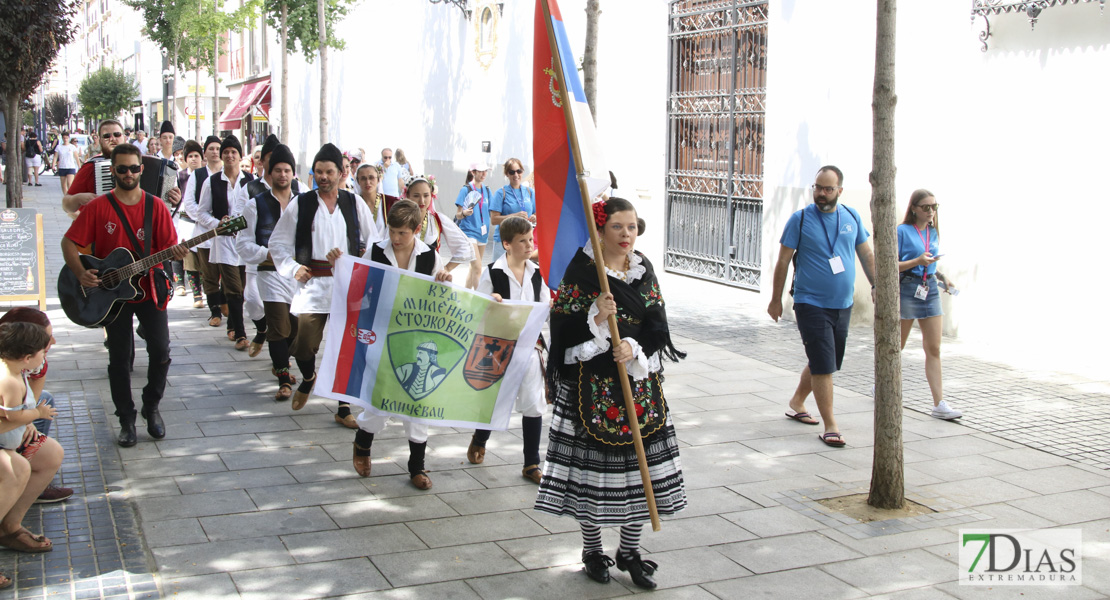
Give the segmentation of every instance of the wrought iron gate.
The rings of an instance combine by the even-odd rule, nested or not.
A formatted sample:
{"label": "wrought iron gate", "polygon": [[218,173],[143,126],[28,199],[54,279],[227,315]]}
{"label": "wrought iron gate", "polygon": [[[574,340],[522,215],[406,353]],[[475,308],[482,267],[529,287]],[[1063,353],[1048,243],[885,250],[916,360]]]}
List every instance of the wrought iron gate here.
{"label": "wrought iron gate", "polygon": [[760,285],[767,49],[768,0],[671,0],[669,10],[669,41],[668,140],[666,190],[667,231],[664,269],[758,291]]}

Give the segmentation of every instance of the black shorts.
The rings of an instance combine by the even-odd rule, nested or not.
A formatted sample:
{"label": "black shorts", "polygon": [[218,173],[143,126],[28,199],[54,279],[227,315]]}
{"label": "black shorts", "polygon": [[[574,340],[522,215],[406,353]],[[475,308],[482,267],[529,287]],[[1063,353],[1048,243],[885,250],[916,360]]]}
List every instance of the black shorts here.
{"label": "black shorts", "polygon": [[802,338],[812,375],[827,375],[838,371],[842,365],[851,315],[851,307],[844,309],[828,309],[802,303],[794,303],[794,309],[798,328]]}

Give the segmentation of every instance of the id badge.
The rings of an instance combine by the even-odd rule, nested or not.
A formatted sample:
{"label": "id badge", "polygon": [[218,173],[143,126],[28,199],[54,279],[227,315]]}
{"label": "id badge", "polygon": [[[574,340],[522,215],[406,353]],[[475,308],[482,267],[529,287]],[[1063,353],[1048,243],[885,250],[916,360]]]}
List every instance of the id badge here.
{"label": "id badge", "polygon": [[917,288],[914,297],[920,300],[926,300],[929,292],[929,287],[924,284],[920,284]]}
{"label": "id badge", "polygon": [[835,256],[829,259],[830,266],[833,274],[838,274],[844,272],[845,270],[841,257]]}
{"label": "id badge", "polygon": [[481,227],[481,235],[486,235],[487,231],[487,227],[484,223]]}

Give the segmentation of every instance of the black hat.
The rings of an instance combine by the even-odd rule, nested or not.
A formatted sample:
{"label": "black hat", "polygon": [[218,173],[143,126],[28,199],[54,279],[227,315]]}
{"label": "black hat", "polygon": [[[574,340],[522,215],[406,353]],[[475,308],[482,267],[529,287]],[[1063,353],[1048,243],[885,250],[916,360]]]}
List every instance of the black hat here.
{"label": "black hat", "polygon": [[[289,147],[283,144],[279,144],[270,152],[269,161],[267,168],[268,172],[273,169],[274,165],[281,163],[285,163],[289,165],[294,172],[296,168],[294,157]],[[263,153],[267,151],[264,148]]]}
{"label": "black hat", "polygon": [[182,136],[176,135],[175,136],[174,142],[172,146],[172,151],[176,152],[179,150],[183,150],[186,140]]}
{"label": "black hat", "polygon": [[173,126],[171,122],[167,120],[162,123],[160,128],[159,135],[166,133],[176,133]]}
{"label": "black hat", "polygon": [[343,154],[334,144],[326,143],[321,148],[313,160],[313,168],[317,162],[333,162],[338,170],[343,169]]}
{"label": "black hat", "polygon": [[222,142],[220,148],[221,156],[225,150],[229,148],[233,148],[237,150],[240,156],[242,156],[243,152],[241,144],[235,135],[231,134],[226,137]]}
{"label": "black hat", "polygon": [[274,134],[270,134],[265,140],[261,148],[261,157],[265,157],[269,153],[273,152],[276,147],[280,145],[280,140]]}
{"label": "black hat", "polygon": [[220,138],[214,135],[209,135],[206,139],[204,143],[203,148],[205,151],[209,145],[214,143],[222,146],[222,142],[221,142]]}

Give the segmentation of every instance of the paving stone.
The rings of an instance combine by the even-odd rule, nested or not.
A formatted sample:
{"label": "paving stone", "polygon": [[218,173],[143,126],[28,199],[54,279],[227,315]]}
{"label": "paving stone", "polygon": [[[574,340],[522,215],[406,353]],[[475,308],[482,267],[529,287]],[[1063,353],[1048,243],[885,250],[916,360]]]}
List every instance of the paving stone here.
{"label": "paving stone", "polygon": [[[360,476],[354,471],[349,456],[345,461],[329,463],[324,462],[299,465],[286,465],[285,470],[297,481],[303,483],[344,480],[358,480]],[[395,475],[401,473],[407,473],[407,469],[402,469],[390,460],[374,464],[371,479],[389,475]]]}
{"label": "paving stone", "polygon": [[498,600],[506,598],[527,598],[531,600],[565,600],[569,598],[594,599],[615,597],[629,593],[629,589],[616,581],[616,577],[606,585],[600,585],[584,576],[578,567],[555,567],[553,568],[468,579],[466,583],[478,593],[480,597],[489,600]]}
{"label": "paving stone", "polygon": [[926,587],[918,588],[870,597],[873,600],[944,600],[956,597],[946,593],[936,586],[930,586]]}
{"label": "paving stone", "polygon": [[297,483],[287,470],[279,467],[274,467],[198,475],[180,476],[174,478],[183,493],[187,494],[252,488],[270,486],[291,485]]}
{"label": "paving stone", "polygon": [[260,449],[264,447],[260,440],[254,434],[243,434],[241,435],[217,436],[208,436],[196,439],[160,441],[156,443],[159,452],[166,457],[193,456],[205,454],[222,453]]}
{"label": "paving stone", "polygon": [[380,590],[390,587],[389,583],[367,558],[355,558],[344,560],[233,572],[232,577],[243,599],[269,600],[278,597],[288,600],[310,599]]}
{"label": "paving stone", "polygon": [[[675,588],[749,576],[753,573],[738,565],[710,547],[697,547],[678,550],[645,554],[643,559],[655,561],[659,565],[659,569],[654,577],[661,589]],[[631,589],[636,587],[627,574],[621,574],[617,571],[614,576]]]}
{"label": "paving stone", "polygon": [[905,447],[939,459],[950,458],[956,459],[971,455],[978,455],[1007,450],[1006,446],[979,438],[969,434],[973,430],[963,429],[968,434],[957,437],[948,437],[940,439],[930,439],[907,443]]}
{"label": "paving stone", "polygon": [[997,476],[997,479],[1008,482],[1039,494],[1044,495],[1110,485],[1110,477],[1094,474],[1069,465],[1061,465],[1042,469],[1029,470]]}
{"label": "paving stone", "polygon": [[759,537],[763,538],[809,531],[815,531],[826,528],[822,523],[802,515],[792,509],[782,506],[777,507],[762,508],[722,515],[730,521]]}
{"label": "paving stone", "polygon": [[[300,429],[299,425],[290,417],[270,417],[268,418],[257,418],[203,422],[198,425],[206,436],[219,436],[241,434],[248,434],[264,432],[287,431]],[[226,398],[221,395],[213,398]]]}
{"label": "paving stone", "polygon": [[260,511],[322,505],[372,499],[373,496],[360,481],[348,480],[261,487],[255,487],[246,490]]}
{"label": "paving stone", "polygon": [[409,523],[409,527],[424,543],[433,548],[503,540],[519,537],[544,535],[545,530],[519,510],[481,514],[439,519],[433,519]]}
{"label": "paving stone", "polygon": [[[716,596],[698,586],[686,586],[684,587],[665,589],[658,589],[651,592],[651,597],[655,600],[717,600]],[[617,597],[626,599],[640,596],[642,592],[638,589],[632,594]]]}
{"label": "paving stone", "polygon": [[285,545],[298,563],[324,562],[350,558],[371,556],[422,549],[427,547],[405,524],[393,524],[353,528],[331,531],[286,535],[281,538]]}
{"label": "paving stone", "polygon": [[227,515],[201,518],[200,522],[211,541],[288,535],[296,533],[313,532],[339,528],[318,505],[309,507],[252,512],[247,514]]}
{"label": "paving stone", "polygon": [[530,510],[534,505],[536,498],[536,488],[527,486],[458,492],[441,494],[440,499],[460,514],[475,514],[487,512],[517,509]]}
{"label": "paving stone", "polygon": [[[426,491],[420,490],[411,484],[411,479],[408,474],[406,466],[403,474],[393,474],[390,470],[380,469],[384,471],[379,477],[376,470],[372,477],[360,479],[360,483],[376,498],[393,498],[407,496],[426,495]],[[469,470],[458,469],[450,471],[438,471],[427,474],[433,481],[434,489],[437,494],[485,489],[481,484],[469,475]],[[535,484],[527,480],[531,486],[534,494]],[[380,463],[386,466],[395,463]],[[380,465],[375,465],[375,469]]]}
{"label": "paving stone", "polygon": [[969,479],[926,486],[923,489],[936,494],[965,506],[974,506],[1008,501],[1032,496],[1037,494],[1026,489],[1001,480],[1005,475],[998,478],[988,478]]}
{"label": "paving stone", "polygon": [[141,499],[136,501],[139,512],[145,520],[157,520],[251,512],[257,509],[246,493],[240,490],[220,492],[211,492],[159,498]]}
{"label": "paving stone", "polygon": [[229,574],[224,573],[163,580],[163,587],[167,596],[179,600],[206,600],[230,598],[240,598],[239,594]]}
{"label": "paving stone", "polygon": [[396,588],[380,591],[336,597],[336,600],[422,600],[426,599],[463,600],[480,600],[481,598],[474,590],[463,581],[451,581],[453,582],[437,583]]}
{"label": "paving stone", "polygon": [[[497,542],[499,546],[528,569],[540,569],[557,566],[574,565],[581,566],[583,542],[579,528],[575,527],[575,531],[563,533],[530,537],[517,537]],[[608,554],[615,552],[619,544],[619,528],[602,528],[602,540]]]}
{"label": "paving stone", "polygon": [[957,570],[952,568],[951,563],[923,550],[918,549],[856,559],[823,566],[823,570],[840,579],[871,594],[885,593],[954,581],[958,576]]}
{"label": "paving stone", "polygon": [[1043,451],[1025,447],[1004,450],[986,453],[986,457],[1027,469],[1039,469],[1063,465],[1072,465],[1072,460]]}
{"label": "paving stone", "polygon": [[492,542],[469,545],[391,554],[373,557],[373,562],[391,585],[397,587],[486,576],[521,571],[523,567]]}
{"label": "paving stone", "polygon": [[670,520],[665,523],[659,532],[653,532],[649,526],[645,526],[641,546],[645,552],[663,552],[673,550],[755,539],[755,535],[717,515],[709,516]]}
{"label": "paving stone", "polygon": [[163,477],[167,476],[186,475],[224,471],[228,470],[219,455],[206,455],[171,458],[165,458],[134,460],[124,461],[123,466],[129,478]]}
{"label": "paving stone", "polygon": [[327,505],[323,508],[339,527],[347,528],[457,516],[455,510],[436,495],[419,496],[369,500],[351,503]]}
{"label": "paving stone", "polygon": [[706,584],[701,586],[719,598],[809,598],[818,595],[823,599],[851,599],[865,597],[866,593],[816,568],[803,568],[739,578]]}
{"label": "paving stone", "polygon": [[256,538],[194,544],[151,549],[160,574],[164,577],[173,578],[235,571],[293,564],[294,560],[280,540],[276,536],[271,538]]}
{"label": "paving stone", "polygon": [[801,533],[792,535],[734,543],[716,547],[717,551],[754,573],[765,573],[792,569],[858,558],[860,554],[843,545],[817,533]]}
{"label": "paving stone", "polygon": [[1075,491],[1016,500],[1008,503],[1017,508],[1062,525],[1080,523],[1110,517],[1110,505],[1105,496],[1084,490]]}
{"label": "paving stone", "polygon": [[186,519],[173,519],[144,522],[143,531],[148,547],[158,547],[200,543],[210,541],[196,517]]}
{"label": "paving stone", "polygon": [[282,449],[263,449],[246,452],[226,452],[219,455],[229,470],[251,469],[293,465],[299,465],[324,462],[329,463],[334,461],[324,450],[318,447],[306,447],[293,451]]}

